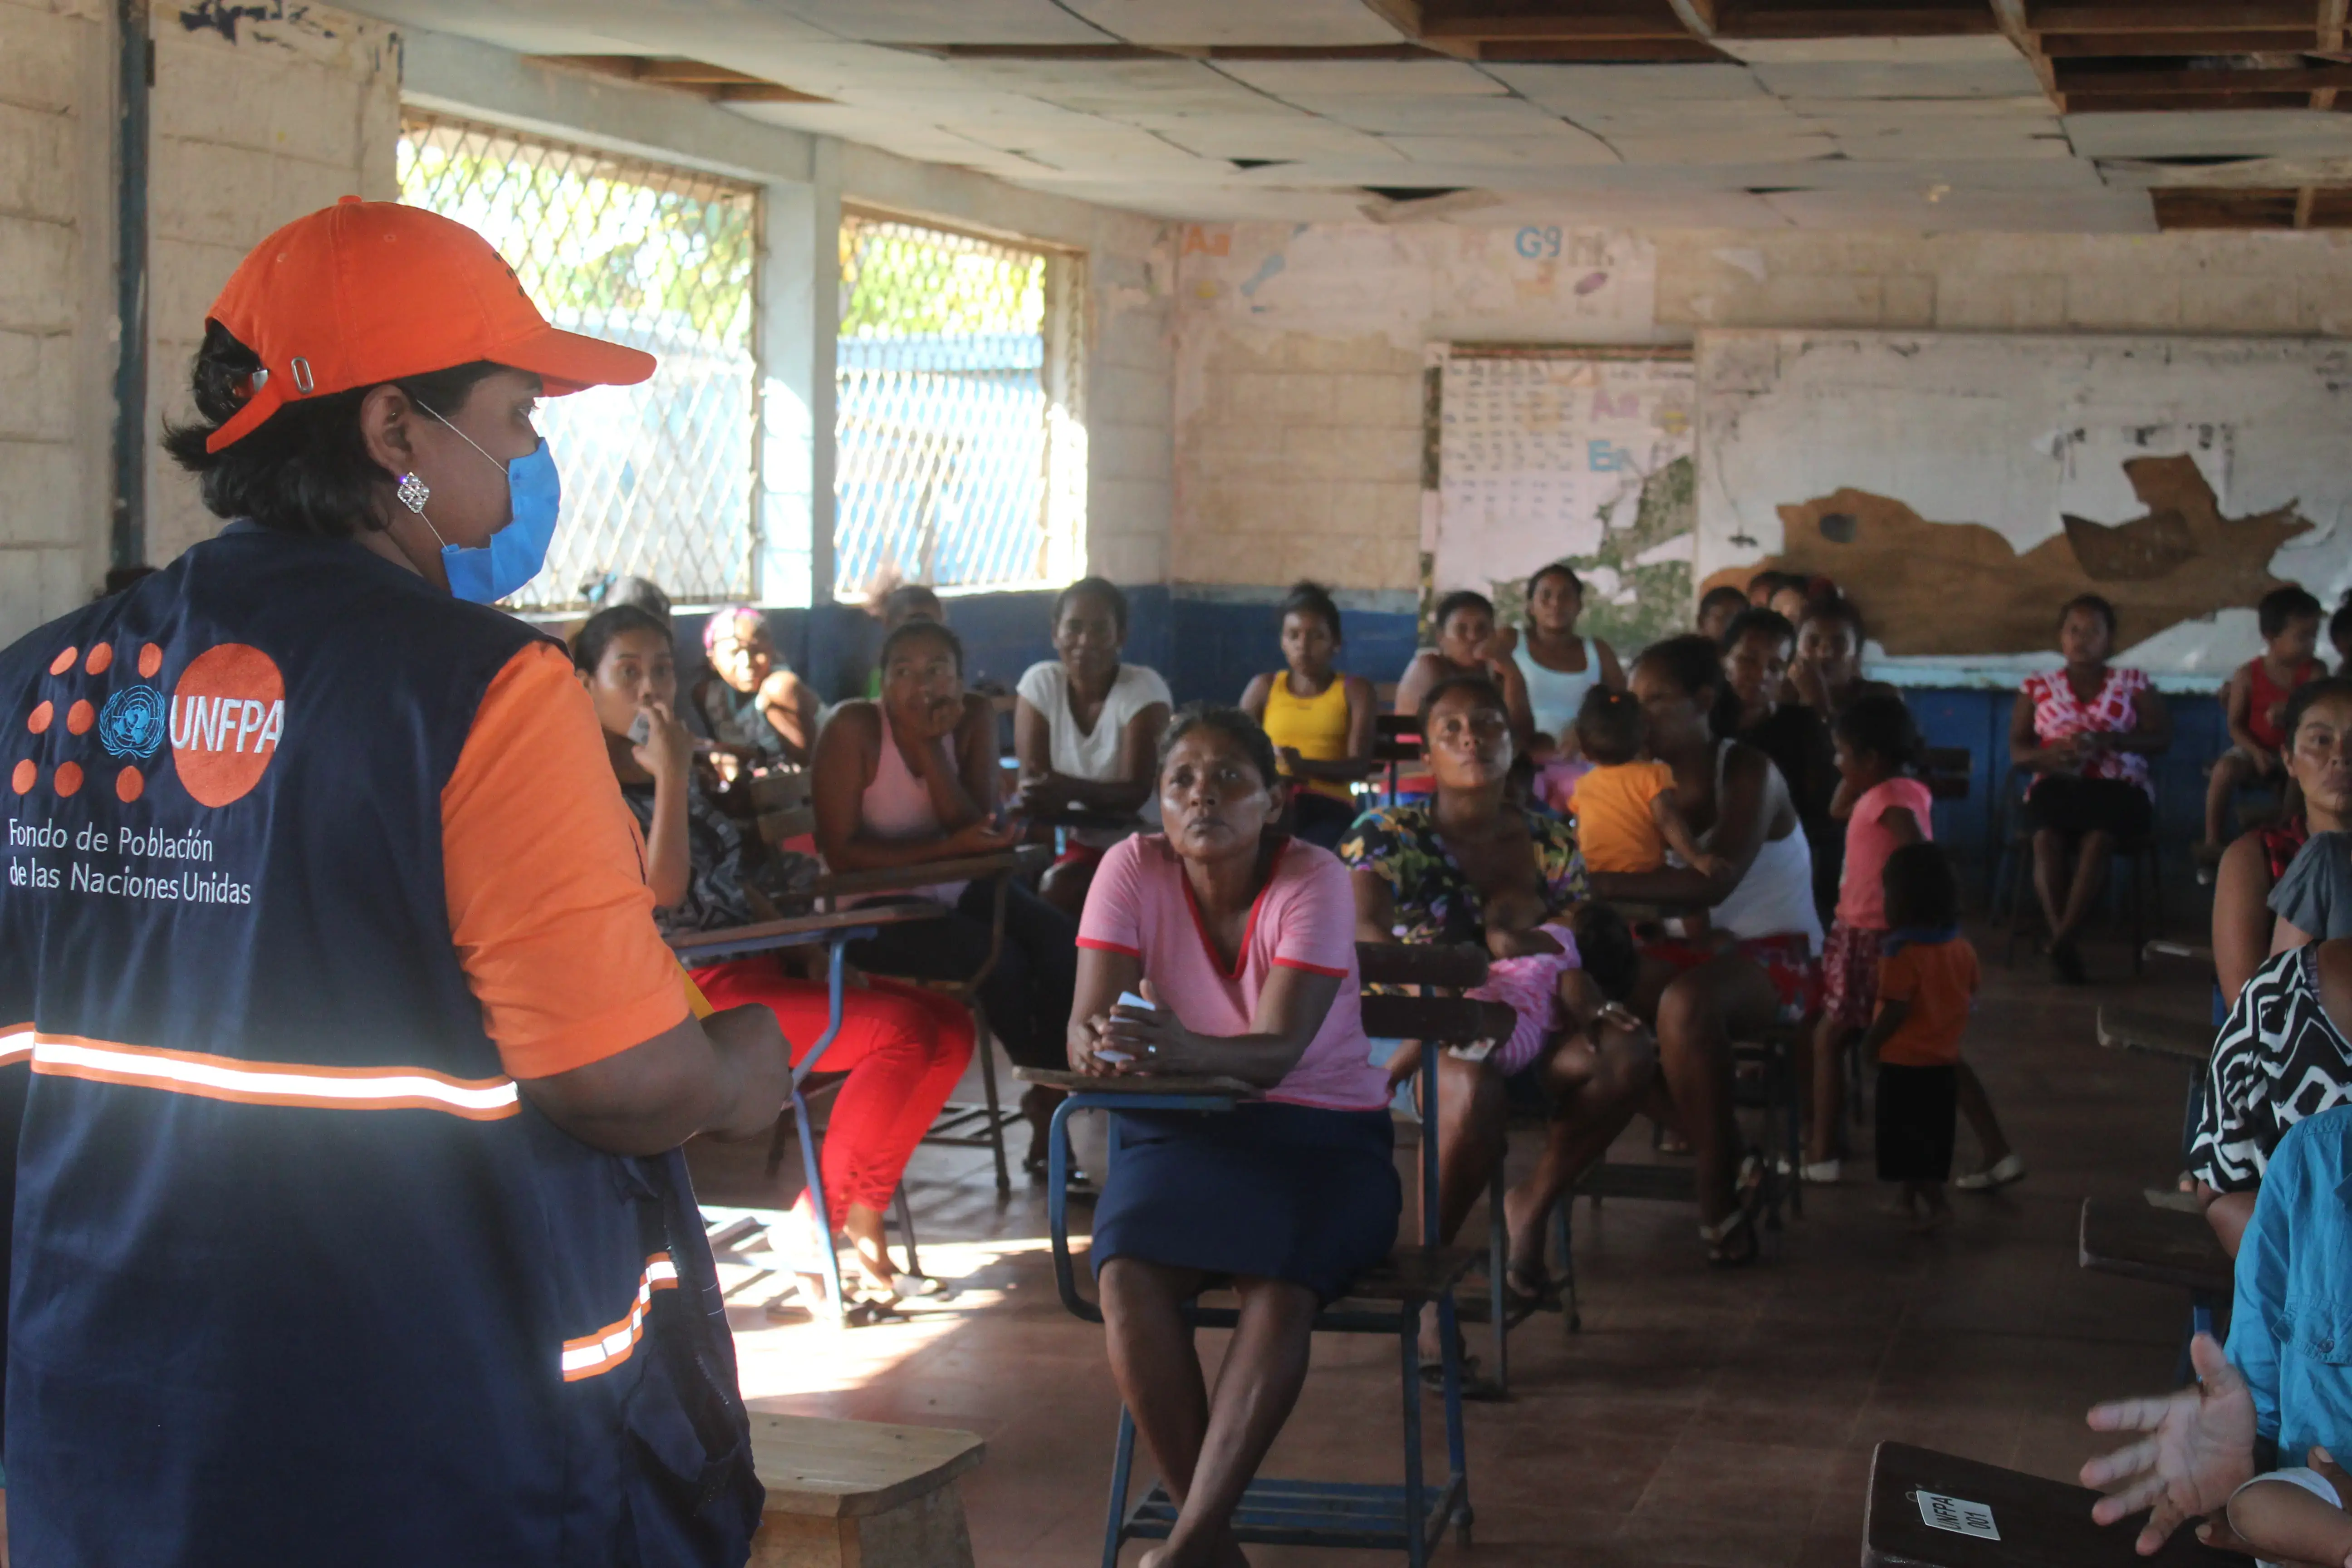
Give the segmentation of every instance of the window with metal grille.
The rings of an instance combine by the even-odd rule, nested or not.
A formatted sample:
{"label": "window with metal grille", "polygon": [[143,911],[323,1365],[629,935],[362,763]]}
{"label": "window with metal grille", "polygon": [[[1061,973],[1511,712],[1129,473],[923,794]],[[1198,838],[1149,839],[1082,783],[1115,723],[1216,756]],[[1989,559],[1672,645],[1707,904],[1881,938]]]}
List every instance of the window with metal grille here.
{"label": "window with metal grille", "polygon": [[1033,586],[1075,575],[1084,503],[1083,424],[1077,413],[1075,276],[1078,258],[874,215],[848,213],[841,226],[841,323],[837,341],[835,595],[856,600],[888,579],[966,588]]}
{"label": "window with metal grille", "polygon": [[546,570],[509,603],[536,610],[588,605],[612,574],[645,575],[682,603],[748,598],[753,590],[755,462],[758,371],[753,344],[759,194],[749,184],[444,116],[405,113],[397,162],[402,198],[473,226],[514,267],[525,289],[555,325],[639,347],[657,356],[658,368],[646,386],[592,389],[543,403],[538,422],[562,472],[563,516]]}

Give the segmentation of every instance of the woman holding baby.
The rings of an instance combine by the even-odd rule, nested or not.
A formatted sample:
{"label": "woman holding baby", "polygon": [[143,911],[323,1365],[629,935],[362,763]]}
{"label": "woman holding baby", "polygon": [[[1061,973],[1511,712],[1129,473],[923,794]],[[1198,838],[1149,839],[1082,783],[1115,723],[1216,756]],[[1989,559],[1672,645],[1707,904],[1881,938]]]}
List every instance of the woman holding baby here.
{"label": "woman holding baby", "polygon": [[[1622,924],[1586,901],[1585,874],[1575,829],[1563,820],[1528,810],[1507,796],[1514,748],[1507,695],[1484,675],[1454,675],[1434,683],[1421,703],[1421,734],[1433,788],[1429,802],[1368,812],[1341,842],[1339,854],[1353,870],[1359,941],[1418,943],[1480,943],[1495,954],[1495,991],[1507,1002],[1544,1004],[1544,1026],[1522,1031],[1480,1061],[1450,1053],[1439,1062],[1437,1123],[1441,1157],[1441,1237],[1450,1242],[1502,1158],[1507,1079],[1514,1076],[1553,1103],[1549,1143],[1536,1171],[1506,1202],[1511,1253],[1507,1287],[1515,1296],[1541,1299],[1549,1290],[1543,1263],[1545,1191],[1558,1191],[1605,1152],[1654,1078],[1654,1057],[1645,1033],[1601,1016],[1631,982],[1633,958]],[[1390,1062],[1391,1081],[1402,1082],[1415,1068],[1411,1048]],[[1549,996],[1513,994],[1528,979],[1552,989]]]}
{"label": "woman holding baby", "polygon": [[[1166,1073],[1224,1075],[1263,1087],[1265,1096],[1222,1114],[1120,1112],[1094,1226],[1092,1248],[1114,1375],[1181,1513],[1166,1544],[1143,1557],[1154,1568],[1242,1561],[1230,1530],[1232,1511],[1298,1397],[1315,1313],[1392,1248],[1402,1205],[1384,1071],[1371,1064],[1360,1011],[1354,904],[1346,870],[1328,851],[1274,832],[1286,792],[1265,732],[1240,710],[1193,705],[1177,714],[1161,742],[1156,779],[1164,832],[1128,837],[1105,854],[1086,900],[1066,1047],[1073,1070],[1097,1076]],[[1206,1287],[1227,1281],[1240,1298],[1240,1315],[1212,1394],[1181,1308]]]}

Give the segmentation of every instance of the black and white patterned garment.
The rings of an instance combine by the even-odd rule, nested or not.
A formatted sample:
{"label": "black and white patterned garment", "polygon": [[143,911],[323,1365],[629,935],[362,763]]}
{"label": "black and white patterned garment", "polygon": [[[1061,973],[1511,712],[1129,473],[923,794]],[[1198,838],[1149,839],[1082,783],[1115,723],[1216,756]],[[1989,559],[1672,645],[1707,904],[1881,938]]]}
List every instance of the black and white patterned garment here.
{"label": "black and white patterned garment", "polygon": [[2269,959],[2247,984],[2219,1035],[2210,1062],[2200,1119],[2189,1146],[2189,1169],[2198,1179],[2220,1193],[2252,1192],[2259,1186],[2273,1151],[2295,1122],[2352,1099],[2352,1045],[2321,1006],[2316,970],[2317,944],[2310,944]]}

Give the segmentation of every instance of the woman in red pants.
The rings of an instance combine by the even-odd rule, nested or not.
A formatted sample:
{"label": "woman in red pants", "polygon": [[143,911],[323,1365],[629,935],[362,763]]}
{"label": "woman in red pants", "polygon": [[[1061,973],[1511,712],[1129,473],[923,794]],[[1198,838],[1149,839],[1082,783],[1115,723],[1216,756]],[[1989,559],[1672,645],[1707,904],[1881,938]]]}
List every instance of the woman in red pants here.
{"label": "woman in red pants", "polygon": [[[698,788],[691,766],[693,742],[674,712],[677,689],[673,633],[660,619],[633,606],[616,606],[592,616],[572,639],[573,665],[594,704],[620,787],[645,836],[646,872],[665,933],[713,930],[757,921],[746,886],[766,898],[787,896],[798,856],[748,860],[742,832]],[[842,1026],[822,1058],[821,1071],[849,1074],[833,1106],[820,1164],[827,1200],[827,1232],[846,1232],[866,1281],[888,1295],[929,1293],[933,1282],[896,1270],[886,1247],[883,1217],[908,1160],[970,1062],[975,1035],[969,1013],[952,999],[880,980],[845,990]],[[757,955],[692,971],[695,981],[716,1008],[758,1002],[775,1012],[797,1067],[824,1032],[829,1014],[827,987],[786,968],[795,952],[813,949]],[[794,1208],[815,1247],[815,1225],[806,1192]],[[808,1278],[815,1266],[803,1258],[792,1265]],[[644,740],[630,738],[641,717]]]}

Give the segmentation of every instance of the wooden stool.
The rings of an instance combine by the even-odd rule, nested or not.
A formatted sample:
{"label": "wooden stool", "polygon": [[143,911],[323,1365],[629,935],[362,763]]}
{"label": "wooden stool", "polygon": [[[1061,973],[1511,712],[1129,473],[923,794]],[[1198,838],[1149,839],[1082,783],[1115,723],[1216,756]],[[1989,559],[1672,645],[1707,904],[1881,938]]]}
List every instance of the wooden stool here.
{"label": "wooden stool", "polygon": [[972,1550],[955,1478],[982,1462],[985,1445],[976,1435],[960,1430],[798,1416],[752,1411],[750,1417],[755,1468],[767,1492],[762,1523],[753,1542],[748,1568],[972,1568]]}

